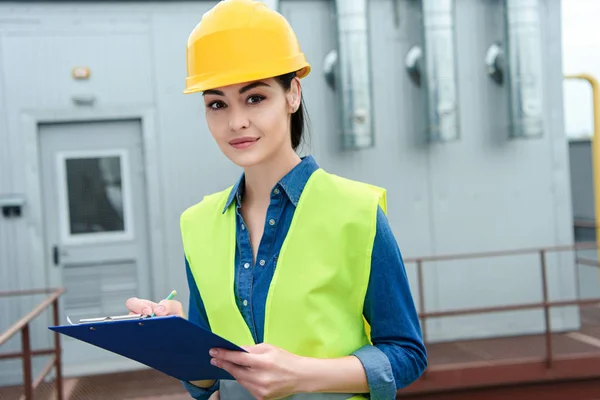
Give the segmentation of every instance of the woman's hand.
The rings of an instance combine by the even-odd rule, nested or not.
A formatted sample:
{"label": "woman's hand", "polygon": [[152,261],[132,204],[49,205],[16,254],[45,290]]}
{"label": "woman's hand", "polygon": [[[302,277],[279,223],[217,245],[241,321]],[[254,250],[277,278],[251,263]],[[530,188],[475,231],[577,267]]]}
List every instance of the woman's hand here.
{"label": "woman's hand", "polygon": [[354,355],[335,358],[317,358],[301,357],[269,344],[261,344],[244,348],[248,353],[218,349],[211,349],[212,363],[217,366],[226,370],[257,399],[261,400],[272,399],[277,399],[298,393],[369,393],[369,388],[366,373],[360,360]]}
{"label": "woman's hand", "polygon": [[161,316],[176,315],[185,318],[182,304],[178,301],[174,300],[163,300],[158,303],[148,300],[136,298],[129,298],[126,302],[126,306],[132,314],[152,315],[153,312],[157,316]]}
{"label": "woman's hand", "polygon": [[[129,298],[126,302],[126,306],[132,314],[150,315],[154,312],[156,316],[165,316],[174,315],[186,318],[184,313],[182,304],[178,301],[174,300],[163,300],[158,303],[148,300],[136,298]],[[203,388],[211,387],[215,382],[214,380],[199,380],[190,382],[191,384]],[[215,399],[219,399],[218,394]]]}
{"label": "woman's hand", "polygon": [[258,400],[276,399],[288,396],[299,392],[300,378],[299,372],[303,370],[302,365],[305,358],[293,354],[271,345],[265,343],[244,348],[248,353],[218,349],[212,349],[210,353],[213,358],[210,363],[227,371]]}

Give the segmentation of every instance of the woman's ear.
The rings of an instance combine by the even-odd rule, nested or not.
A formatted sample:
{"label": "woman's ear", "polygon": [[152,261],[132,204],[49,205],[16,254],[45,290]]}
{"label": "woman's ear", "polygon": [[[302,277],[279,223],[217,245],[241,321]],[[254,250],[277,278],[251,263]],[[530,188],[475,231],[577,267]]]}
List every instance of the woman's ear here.
{"label": "woman's ear", "polygon": [[299,79],[296,76],[291,82],[290,88],[286,96],[287,97],[288,107],[289,112],[293,114],[297,111],[300,105],[301,101],[302,91]]}

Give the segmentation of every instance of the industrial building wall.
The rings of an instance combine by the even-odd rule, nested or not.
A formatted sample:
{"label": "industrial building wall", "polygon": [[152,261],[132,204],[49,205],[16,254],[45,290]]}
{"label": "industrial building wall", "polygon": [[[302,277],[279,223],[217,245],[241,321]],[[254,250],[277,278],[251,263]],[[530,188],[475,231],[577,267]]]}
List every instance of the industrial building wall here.
{"label": "industrial building wall", "polygon": [[[574,239],[578,242],[592,242],[596,241],[594,195],[591,140],[587,139],[572,139],[569,144],[571,185],[574,223]],[[600,271],[594,267],[583,265],[578,265],[579,293],[580,298],[596,298],[600,296]],[[577,251],[579,257],[592,260],[598,258],[598,252],[594,249]]]}
{"label": "industrial building wall", "polygon": [[570,172],[572,196],[573,208],[573,216],[575,220],[579,220],[587,222],[594,222],[595,218],[594,203],[592,157],[591,140],[573,140],[569,142],[570,162]]}
{"label": "industrial building wall", "polygon": [[[411,45],[421,43],[419,1],[370,0],[370,16],[373,95],[376,143],[373,149],[352,152],[340,150],[336,97],[323,78],[323,59],[336,43],[334,3],[326,0],[283,0],[280,9],[293,26],[314,71],[302,82],[311,124],[310,145],[303,150],[314,154],[320,165],[331,172],[388,188],[389,218],[404,257],[567,244],[572,242],[568,147],[563,133],[560,37],[560,2],[542,0],[545,132],[541,139],[508,140],[508,109],[506,88],[498,86],[487,77],[483,58],[489,45],[502,40],[504,27],[502,1],[468,0],[455,2],[461,139],[452,143],[426,143],[422,88],[415,87],[404,70],[404,58]],[[241,172],[220,153],[205,125],[201,97],[181,95],[185,76],[185,42],[190,31],[215,1],[173,3],[0,3],[0,195],[10,193],[24,194],[27,202],[22,219],[0,219],[0,290],[46,286],[50,253],[44,242],[42,219],[35,215],[44,199],[31,199],[26,183],[41,174],[30,169],[29,147],[36,145],[23,139],[23,114],[39,112],[94,117],[109,110],[129,108],[150,109],[155,143],[144,156],[159,172],[159,178],[146,184],[160,193],[151,205],[150,238],[154,255],[146,269],[151,278],[151,295],[158,300],[175,287],[187,301],[187,290],[179,232],[179,214],[207,194],[231,185]],[[425,306],[428,311],[541,300],[539,256],[525,256],[425,264]],[[438,320],[428,323],[428,340],[440,340],[535,332],[544,328],[541,310]],[[551,299],[571,298],[575,293],[576,281],[571,254],[548,257]],[[28,309],[29,303],[1,303],[0,331]],[[552,328],[560,330],[578,326],[578,317],[573,309],[553,311]],[[84,83],[71,80],[71,67],[86,65],[92,69],[92,78]],[[72,102],[73,95],[94,94],[98,102],[85,110]],[[9,373],[19,368],[2,362],[0,372],[0,384],[17,379]],[[416,299],[418,294],[415,265],[406,265]],[[43,320],[33,334],[39,344],[48,337]],[[10,350],[15,350],[19,342],[13,341]]]}
{"label": "industrial building wall", "polygon": [[[290,19],[306,52],[316,68],[303,86],[313,124],[313,150],[321,164],[331,171],[386,187],[389,192],[389,216],[404,256],[461,253],[522,248],[571,243],[572,239],[568,152],[562,121],[562,84],[560,38],[560,3],[542,1],[544,86],[544,138],[529,140],[508,140],[507,89],[496,86],[486,75],[484,60],[490,43],[501,41],[504,30],[502,2],[456,1],[456,31],[461,139],[453,143],[427,144],[424,133],[423,93],[412,84],[404,67],[405,57],[412,45],[420,43],[421,16],[418,1],[371,1],[371,45],[374,112],[377,145],[372,151],[340,152],[336,135],[335,98],[322,79],[322,59],[336,45],[332,3],[315,1],[308,7],[305,2],[282,2],[282,10]],[[541,288],[539,254],[525,256],[492,258],[425,264],[425,308],[430,311],[536,301],[541,299]],[[437,340],[539,331],[543,324],[543,313],[534,311],[439,319],[428,323],[428,339]],[[565,299],[575,295],[576,280],[572,262],[573,254],[548,256],[551,299]],[[559,329],[576,326],[579,318],[574,311],[563,309],[552,312],[552,328]],[[417,292],[415,265],[408,265],[415,296]]]}

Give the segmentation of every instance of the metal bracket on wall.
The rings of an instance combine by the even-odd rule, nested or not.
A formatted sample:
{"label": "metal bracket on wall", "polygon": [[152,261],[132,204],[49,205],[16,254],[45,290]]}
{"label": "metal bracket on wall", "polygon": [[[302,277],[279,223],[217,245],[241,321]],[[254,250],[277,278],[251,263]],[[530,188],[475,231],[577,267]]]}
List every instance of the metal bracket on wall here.
{"label": "metal bracket on wall", "polygon": [[409,51],[406,56],[405,62],[407,71],[410,77],[417,86],[421,86],[421,74],[422,50],[419,46],[413,46]]}
{"label": "metal bracket on wall", "polygon": [[0,195],[0,207],[2,214],[5,218],[22,217],[22,210],[26,202],[25,200],[25,196],[20,194],[6,194],[4,195]]}
{"label": "metal bracket on wall", "polygon": [[342,149],[361,149],[373,147],[374,143],[374,129],[372,113],[371,69],[368,36],[368,21],[369,17],[367,0],[336,0],[337,27],[338,37],[338,48],[329,52],[324,60],[324,77],[327,83],[337,93],[340,112],[340,121],[342,133]]}
{"label": "metal bracket on wall", "polygon": [[421,0],[423,15],[424,52],[419,46],[412,47],[406,55],[405,66],[408,74],[417,86],[423,86],[426,91],[426,110],[429,141],[447,142],[457,140],[459,136],[459,124],[455,46],[454,27],[454,0]]}
{"label": "metal bracket on wall", "polygon": [[494,42],[488,49],[486,53],[485,62],[487,69],[488,74],[493,81],[502,86],[504,78],[504,54],[500,44]]}
{"label": "metal bracket on wall", "polygon": [[337,52],[338,51],[334,49],[329,52],[326,56],[324,60],[324,72],[325,80],[332,90],[336,90],[335,79],[335,71],[337,67],[338,57]]}

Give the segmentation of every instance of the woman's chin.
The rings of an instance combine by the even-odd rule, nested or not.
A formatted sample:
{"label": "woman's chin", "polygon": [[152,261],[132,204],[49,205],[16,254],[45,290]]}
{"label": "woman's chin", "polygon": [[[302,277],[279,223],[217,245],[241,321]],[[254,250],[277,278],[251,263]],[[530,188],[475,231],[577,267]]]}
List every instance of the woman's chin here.
{"label": "woman's chin", "polygon": [[264,162],[265,158],[264,155],[257,152],[250,151],[242,153],[240,153],[233,151],[235,152],[230,152],[227,155],[230,160],[237,165],[242,168],[248,168],[253,167],[260,164]]}

